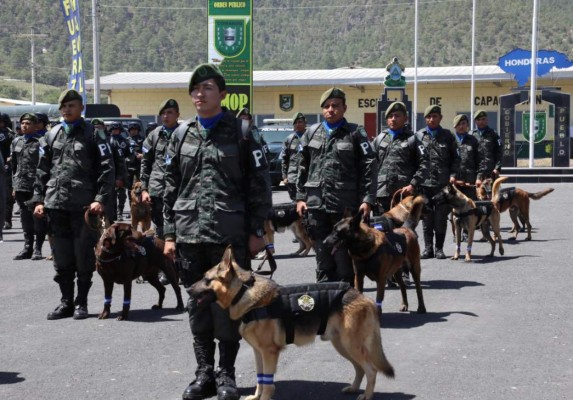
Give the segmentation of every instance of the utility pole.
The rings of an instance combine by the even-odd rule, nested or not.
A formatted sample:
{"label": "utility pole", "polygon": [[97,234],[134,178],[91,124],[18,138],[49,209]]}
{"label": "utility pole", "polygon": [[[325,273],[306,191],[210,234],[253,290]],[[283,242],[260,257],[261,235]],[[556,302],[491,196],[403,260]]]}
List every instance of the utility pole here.
{"label": "utility pole", "polygon": [[99,105],[100,101],[100,82],[99,59],[99,43],[98,10],[98,0],[92,0],[92,25],[93,29],[92,33],[93,51],[93,58],[94,80],[94,103]]}
{"label": "utility pole", "polygon": [[31,101],[32,105],[36,105],[35,81],[35,43],[34,38],[46,38],[49,36],[45,34],[34,34],[34,28],[31,28],[30,34],[19,34],[14,36],[18,38],[26,38],[30,40],[31,44],[31,84],[32,88],[31,97]]}

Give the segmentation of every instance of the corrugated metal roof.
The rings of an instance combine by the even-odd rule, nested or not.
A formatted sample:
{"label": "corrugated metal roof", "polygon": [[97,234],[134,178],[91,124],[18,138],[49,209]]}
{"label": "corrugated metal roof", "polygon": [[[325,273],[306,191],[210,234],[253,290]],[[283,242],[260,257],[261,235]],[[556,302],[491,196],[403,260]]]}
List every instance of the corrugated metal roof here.
{"label": "corrugated metal roof", "polygon": [[[276,71],[254,71],[253,75],[254,87],[292,86],[381,84],[388,74],[386,68],[343,68],[327,70],[298,70]],[[104,90],[123,89],[163,89],[186,88],[192,72],[123,72],[100,77],[100,89]],[[472,66],[451,66],[449,67],[428,67],[418,68],[418,83],[458,82],[471,80]],[[497,65],[475,66],[475,81],[495,81],[512,80],[511,75],[504,72]],[[552,71],[547,75],[553,78],[573,78],[573,67]],[[414,68],[406,68],[404,75],[409,83],[414,83]],[[85,81],[88,89],[93,89],[93,79]]]}

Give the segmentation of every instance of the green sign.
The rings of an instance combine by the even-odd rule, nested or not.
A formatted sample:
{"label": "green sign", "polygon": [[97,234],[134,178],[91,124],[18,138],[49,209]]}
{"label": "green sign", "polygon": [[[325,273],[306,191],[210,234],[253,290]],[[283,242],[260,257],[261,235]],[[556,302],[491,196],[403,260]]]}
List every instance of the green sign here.
{"label": "green sign", "polygon": [[[534,139],[534,143],[541,142],[545,138],[546,134],[547,121],[547,117],[545,112],[540,112],[535,115],[534,127],[535,125]],[[523,134],[524,138],[528,143],[530,140],[530,113],[522,113],[522,118]]]}
{"label": "green sign", "polygon": [[245,1],[219,1],[209,0],[208,9],[208,62],[218,65],[225,77],[227,85],[227,96],[221,104],[235,112],[247,106],[253,114],[252,105],[252,57],[252,6],[253,0]]}

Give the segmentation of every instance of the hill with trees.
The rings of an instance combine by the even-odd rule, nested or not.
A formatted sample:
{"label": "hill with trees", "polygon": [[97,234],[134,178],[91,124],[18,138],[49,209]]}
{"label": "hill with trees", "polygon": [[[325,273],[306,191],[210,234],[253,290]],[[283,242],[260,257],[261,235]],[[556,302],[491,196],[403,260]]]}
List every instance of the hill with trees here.
{"label": "hill with trees", "polygon": [[[348,67],[383,67],[395,56],[407,66],[413,66],[414,48],[414,0],[254,0],[254,70],[325,69]],[[193,67],[207,58],[207,0],[99,0],[100,52],[100,74],[105,75],[122,71],[191,71]],[[40,92],[37,101],[54,101],[60,88],[65,86],[71,61],[71,50],[58,0],[3,0],[0,16],[0,97],[29,98],[29,90],[14,85],[5,79],[30,80],[30,41],[22,35],[32,31],[48,35],[35,41],[36,52],[37,82],[57,87]],[[471,26],[472,0],[420,0],[419,5],[419,31],[418,66],[471,65]],[[476,12],[477,65],[497,64],[499,57],[515,48],[531,48],[531,25],[533,2],[520,0],[478,0]],[[573,4],[570,0],[545,0],[540,4],[538,48],[561,51],[573,59],[573,30],[571,23]],[[92,77],[92,18],[91,0],[76,0],[80,3],[84,64],[87,77]]]}

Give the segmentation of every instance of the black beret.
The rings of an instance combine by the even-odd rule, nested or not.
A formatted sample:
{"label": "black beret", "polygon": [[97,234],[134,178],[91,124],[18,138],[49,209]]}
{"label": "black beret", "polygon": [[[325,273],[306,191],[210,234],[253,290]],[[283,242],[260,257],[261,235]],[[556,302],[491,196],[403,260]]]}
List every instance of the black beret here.
{"label": "black beret", "polygon": [[34,124],[38,122],[38,120],[35,114],[33,113],[25,113],[20,117],[19,121],[21,122],[24,120],[28,120],[33,122]]}
{"label": "black beret", "polygon": [[48,118],[47,114],[38,112],[35,113],[35,114],[38,120],[38,122],[41,122],[45,124],[46,126],[50,124],[49,118]]}
{"label": "black beret", "polygon": [[339,98],[345,100],[345,93],[341,89],[334,87],[323,93],[320,99],[320,107],[322,107],[325,102],[329,99],[334,98]]}

